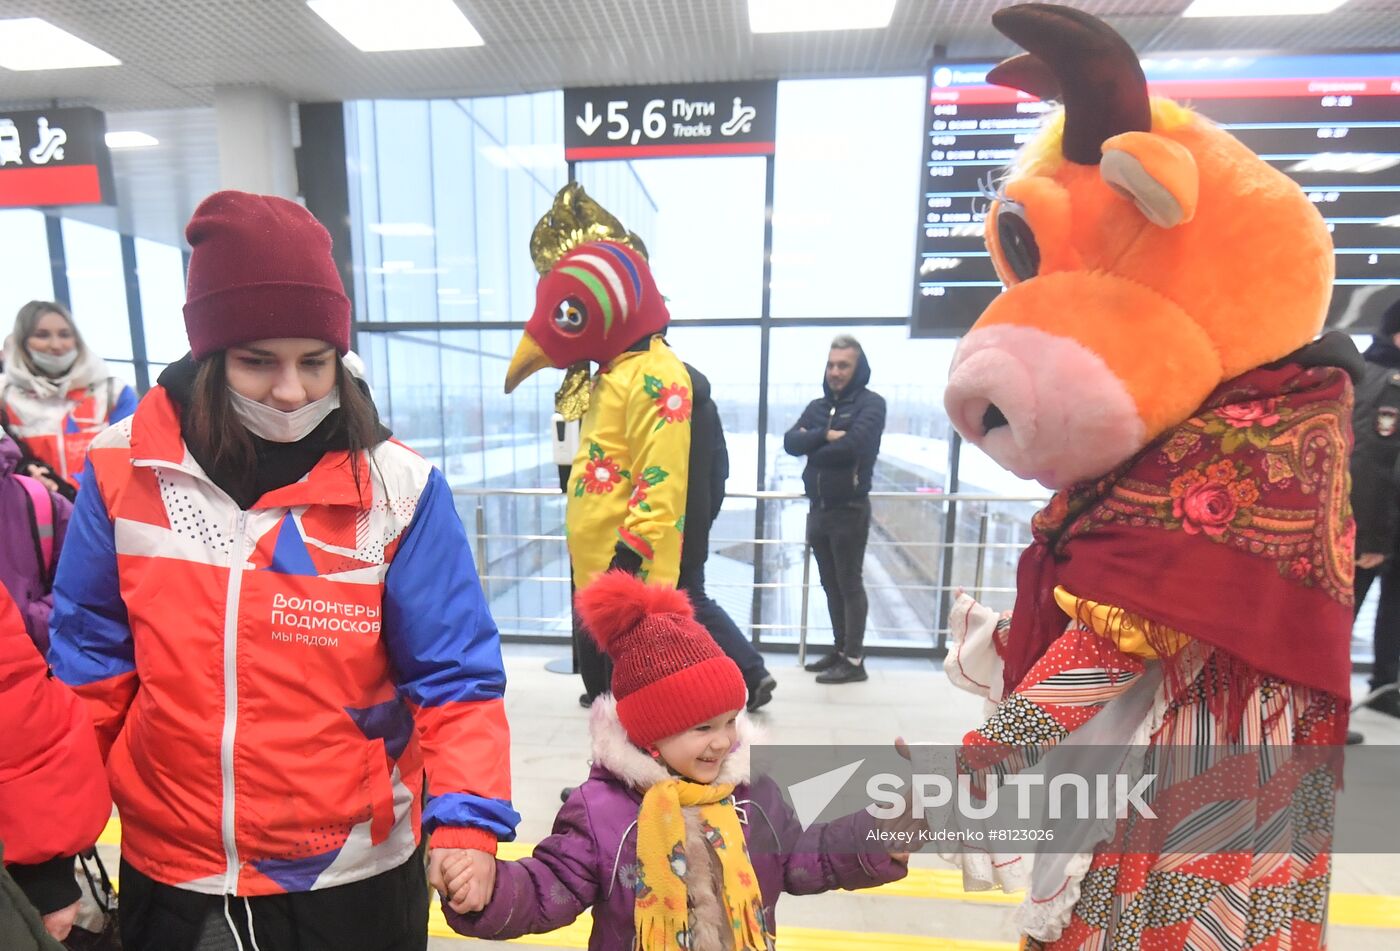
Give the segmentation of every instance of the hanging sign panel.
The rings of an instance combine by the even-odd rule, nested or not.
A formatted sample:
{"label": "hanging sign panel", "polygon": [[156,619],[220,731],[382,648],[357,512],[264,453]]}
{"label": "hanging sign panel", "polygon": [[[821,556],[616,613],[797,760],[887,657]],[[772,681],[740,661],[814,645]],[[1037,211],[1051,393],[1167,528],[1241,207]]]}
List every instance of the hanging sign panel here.
{"label": "hanging sign panel", "polygon": [[105,142],[106,126],[104,113],[92,108],[83,107],[17,112],[0,112],[0,207],[37,207],[67,205],[115,203],[110,154]]}
{"label": "hanging sign panel", "polygon": [[774,150],[777,83],[772,81],[565,89],[565,157],[569,161],[667,157],[770,155]]}
{"label": "hanging sign panel", "polygon": [[[1400,52],[1316,55],[1265,55],[1219,52],[1211,55],[1154,56],[1142,61],[1150,92],[1183,101],[1230,132],[1274,168],[1293,179],[1322,213],[1335,247],[1335,281],[1327,325],[1369,330],[1390,301],[1400,299],[1400,59]],[[912,331],[914,336],[953,337],[963,334],[1003,289],[981,236],[990,193],[1021,147],[1036,135],[1050,106],[1016,90],[987,84],[986,75],[994,63],[939,63],[930,74],[921,205],[921,224]]]}

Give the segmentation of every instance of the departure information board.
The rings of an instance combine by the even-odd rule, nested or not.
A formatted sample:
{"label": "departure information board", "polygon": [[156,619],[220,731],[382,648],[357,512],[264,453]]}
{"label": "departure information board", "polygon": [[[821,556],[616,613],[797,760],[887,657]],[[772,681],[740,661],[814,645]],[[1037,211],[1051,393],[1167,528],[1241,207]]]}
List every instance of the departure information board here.
{"label": "departure information board", "polygon": [[[1336,282],[1328,323],[1357,332],[1371,329],[1385,305],[1400,297],[1400,53],[1291,56],[1163,56],[1142,61],[1152,93],[1176,99],[1223,126],[1272,165],[1299,182],[1325,217],[1336,247]],[[982,241],[986,185],[1037,131],[1044,113],[1053,108],[1019,91],[986,84],[985,78],[993,63],[938,64],[931,73],[921,210],[922,214],[912,328],[914,336],[959,336],[1002,289]]]}

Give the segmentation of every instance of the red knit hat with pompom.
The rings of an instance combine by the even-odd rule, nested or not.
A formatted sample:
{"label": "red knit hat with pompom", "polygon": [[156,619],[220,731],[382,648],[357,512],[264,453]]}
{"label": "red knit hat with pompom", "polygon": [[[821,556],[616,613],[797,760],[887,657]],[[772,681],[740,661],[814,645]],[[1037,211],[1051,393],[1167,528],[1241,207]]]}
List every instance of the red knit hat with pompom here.
{"label": "red knit hat with pompom", "polygon": [[726,712],[744,709],[748,693],[739,667],[720,651],[707,631],[695,621],[688,596],[672,587],[648,585],[626,572],[610,570],[576,594],[576,607],[590,635],[613,660],[612,692],[616,700],[618,717],[632,742],[643,747],[686,730]]}

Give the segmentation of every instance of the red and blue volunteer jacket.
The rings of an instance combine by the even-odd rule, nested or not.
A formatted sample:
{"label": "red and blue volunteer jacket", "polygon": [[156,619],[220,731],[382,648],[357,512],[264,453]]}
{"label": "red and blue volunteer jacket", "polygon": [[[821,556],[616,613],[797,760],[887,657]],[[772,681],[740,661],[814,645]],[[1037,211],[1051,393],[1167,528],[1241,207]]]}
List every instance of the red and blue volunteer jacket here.
{"label": "red and blue volunteer jacket", "polygon": [[92,445],[56,581],[50,663],[90,704],[123,825],[123,857],[157,881],[200,892],[253,896],[324,888],[364,879],[406,862],[418,842],[423,769],[430,797],[420,820],[434,847],[493,849],[512,837],[519,817],[509,802],[509,743],[499,636],[482,593],[467,540],[441,472],[393,441],[375,447],[356,487],[346,452],[328,452],[303,480],[266,494],[245,512],[206,476],[181,439],[177,409],[159,386],[144,398],[133,417],[108,429]]}
{"label": "red and blue volunteer jacket", "polygon": [[44,660],[26,631],[25,624],[7,590],[0,585],[0,738],[0,840],[5,843],[5,863],[34,865],[69,856],[68,875],[72,877],[71,857],[93,845],[110,815],[111,803],[91,725],[81,703],[66,686],[50,680]]}

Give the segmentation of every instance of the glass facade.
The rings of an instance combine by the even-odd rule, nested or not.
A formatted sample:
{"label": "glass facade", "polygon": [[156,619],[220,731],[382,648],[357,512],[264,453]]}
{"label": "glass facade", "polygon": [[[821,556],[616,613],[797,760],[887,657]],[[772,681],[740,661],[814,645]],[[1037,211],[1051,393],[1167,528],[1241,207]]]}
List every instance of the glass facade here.
{"label": "glass facade", "polygon": [[4,280],[0,280],[0,338],[10,335],[12,319],[19,309],[30,300],[52,300],[54,292],[46,232],[45,216],[40,212],[27,209],[0,209],[0,260],[5,261]]}
{"label": "glass facade", "polygon": [[[859,337],[874,368],[871,386],[885,397],[890,411],[874,489],[897,496],[877,499],[867,570],[872,596],[871,645],[929,650],[938,644],[944,578],[950,436],[940,396],[954,341],[910,339],[906,326],[912,297],[924,88],[922,77],[781,82],[776,156],[581,162],[572,173],[593,197],[642,237],[674,321],[668,338],[680,357],[707,377],[724,424],[730,460],[729,496],[714,530],[707,576],[712,595],[765,644],[793,643],[805,625],[814,646],[830,639],[825,603],[812,566],[804,564],[805,502],[762,493],[800,494],[802,462],[783,453],[781,437],[820,390],[832,334],[847,331]],[[566,634],[569,628],[567,556],[562,541],[563,506],[549,432],[558,371],[541,372],[508,397],[502,391],[503,374],[532,308],[537,277],[528,253],[530,232],[568,177],[561,140],[561,92],[484,99],[358,102],[346,106],[358,286],[357,338],[382,412],[398,436],[445,470],[483,566],[496,616],[509,635]],[[1032,505],[1008,503],[977,508],[959,519],[951,567],[962,584],[981,582],[993,604],[1003,600]],[[1044,494],[965,454],[964,491]],[[771,296],[765,301],[765,260],[771,260]]]}
{"label": "glass facade", "polygon": [[[30,300],[60,300],[68,305],[87,345],[104,358],[113,374],[136,387],[144,375],[152,382],[165,364],[183,355],[188,349],[183,323],[184,281],[183,254],[181,248],[140,238],[134,240],[135,262],[129,266],[122,254],[123,235],[111,227],[76,218],[26,209],[0,210],[0,254],[5,262],[4,279],[0,284],[0,339],[10,334],[17,310]],[[127,292],[127,280],[136,281],[143,319],[136,321],[141,337],[134,341]],[[57,221],[57,234],[49,233],[49,221]],[[140,359],[138,343],[144,346],[148,359]],[[55,273],[63,283],[55,287]]]}

